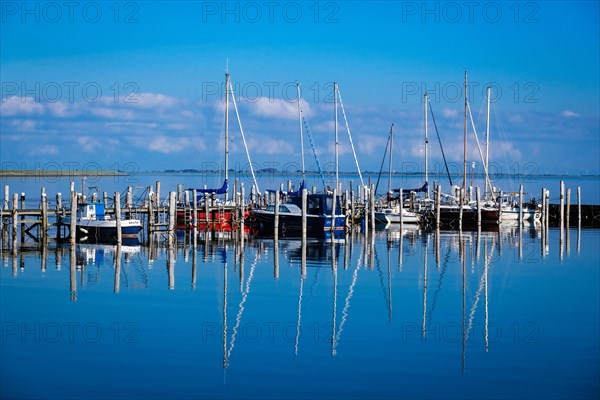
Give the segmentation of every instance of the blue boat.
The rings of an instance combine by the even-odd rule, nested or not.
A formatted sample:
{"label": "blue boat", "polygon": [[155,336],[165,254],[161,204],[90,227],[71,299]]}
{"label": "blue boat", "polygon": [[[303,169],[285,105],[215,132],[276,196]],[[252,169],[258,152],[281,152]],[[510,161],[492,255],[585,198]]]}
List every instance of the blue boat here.
{"label": "blue boat", "polygon": [[[346,217],[342,212],[339,195],[335,197],[335,215],[333,215],[333,195],[329,194],[307,194],[307,236],[314,237],[325,237],[326,232],[344,232],[346,224]],[[279,235],[283,237],[296,237],[302,235],[302,198],[295,196],[290,198],[288,202],[279,205]],[[274,231],[275,209],[275,205],[270,205],[264,209],[254,210],[251,213],[252,220],[256,223],[260,232],[270,234]]]}

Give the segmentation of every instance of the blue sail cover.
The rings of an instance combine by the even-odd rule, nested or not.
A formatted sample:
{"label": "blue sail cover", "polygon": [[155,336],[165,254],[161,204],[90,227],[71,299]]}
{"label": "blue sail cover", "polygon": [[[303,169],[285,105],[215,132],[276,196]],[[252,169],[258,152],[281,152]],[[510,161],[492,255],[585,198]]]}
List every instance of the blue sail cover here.
{"label": "blue sail cover", "polygon": [[302,195],[302,190],[305,189],[305,181],[303,180],[298,190],[296,191],[294,191],[288,192],[288,196],[293,197],[298,197]]}
{"label": "blue sail cover", "polygon": [[[283,193],[290,197],[296,197],[301,196],[302,190],[305,189],[305,184],[304,179],[301,183],[300,187],[297,191],[293,191],[285,193]],[[278,190],[267,189],[267,192],[272,193],[276,193],[277,191]]]}
{"label": "blue sail cover", "polygon": [[[421,188],[415,189],[402,189],[403,195],[408,194],[409,194],[412,192],[417,192],[415,193],[423,192],[427,192],[428,190],[428,182],[425,182],[423,186]],[[400,189],[395,189],[393,190],[395,193],[399,193]]]}
{"label": "blue sail cover", "polygon": [[[219,195],[220,194],[224,194],[228,192],[228,182],[226,178],[225,180],[222,187],[218,189],[199,189],[189,188],[186,190],[196,190],[197,193],[202,194],[215,194]],[[200,197],[202,196],[197,196]]]}

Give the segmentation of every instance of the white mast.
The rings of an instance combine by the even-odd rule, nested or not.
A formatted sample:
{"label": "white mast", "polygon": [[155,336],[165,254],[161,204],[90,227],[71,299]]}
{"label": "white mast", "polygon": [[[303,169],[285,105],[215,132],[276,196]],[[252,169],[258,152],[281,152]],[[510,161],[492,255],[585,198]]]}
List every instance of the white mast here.
{"label": "white mast", "polygon": [[392,123],[390,131],[389,149],[389,165],[388,170],[389,168],[388,179],[388,193],[392,192],[391,191],[392,171],[392,165],[393,145],[393,128],[394,124]]}
{"label": "white mast", "polygon": [[[426,92],[424,95],[424,115],[425,137],[425,183],[428,184],[428,106],[427,108],[428,100],[428,95]],[[427,197],[425,198],[429,198],[429,190],[428,188],[425,196]]]}
{"label": "white mast", "polygon": [[[225,86],[226,90],[225,103],[225,180],[228,180],[229,160],[229,122],[228,118],[229,112],[229,94],[230,76],[227,69],[225,74],[226,78]],[[229,200],[228,199],[228,190],[225,194],[225,201]]]}
{"label": "white mast", "polygon": [[304,155],[303,136],[302,118],[301,101],[301,95],[300,84],[298,81],[297,86],[298,107],[299,123],[300,133],[301,155],[301,167],[303,181],[305,178],[305,159]]}
{"label": "white mast", "polygon": [[[486,130],[486,151],[485,166],[486,170],[489,170],[489,144],[490,122],[490,98],[491,88],[489,85],[487,88],[487,107]],[[488,182],[486,179],[486,182],[484,196],[487,196],[488,190]]]}
{"label": "white mast", "polygon": [[335,128],[335,188],[337,191],[338,185],[339,176],[338,165],[338,147],[339,143],[338,138],[338,118],[337,95],[337,82],[334,82],[334,106]]}
{"label": "white mast", "polygon": [[[463,147],[463,182],[462,186],[463,190],[463,197],[466,193],[467,183],[467,117],[468,95],[467,72],[465,69],[464,78],[464,135],[463,142],[464,140]],[[460,199],[462,205],[464,201],[464,197]]]}

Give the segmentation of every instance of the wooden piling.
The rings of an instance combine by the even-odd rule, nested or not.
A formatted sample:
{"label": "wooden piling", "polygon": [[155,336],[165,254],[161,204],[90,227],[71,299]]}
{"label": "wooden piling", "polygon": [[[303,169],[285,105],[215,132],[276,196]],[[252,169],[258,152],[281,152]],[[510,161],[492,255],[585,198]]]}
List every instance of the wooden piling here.
{"label": "wooden piling", "polygon": [[460,198],[459,205],[459,230],[462,230],[463,222],[463,206],[464,208],[463,200],[464,192],[463,194],[463,190],[462,186],[459,190],[459,200]]}
{"label": "wooden piling", "polygon": [[204,195],[205,219],[205,230],[207,231],[209,230],[210,218],[209,200],[208,195],[206,192]]}
{"label": "wooden piling", "polygon": [[[25,214],[21,212],[20,217],[21,222],[20,225],[20,231],[21,243],[24,243],[25,239]],[[25,192],[22,192],[20,197],[21,201],[20,207],[22,211],[26,208],[25,204],[26,200],[26,197]]]}
{"label": "wooden piling", "polygon": [[523,185],[521,184],[519,188],[519,209],[518,220],[519,226],[522,226],[523,220]]}
{"label": "wooden piling", "polygon": [[361,188],[364,195],[363,199],[364,209],[364,232],[365,236],[367,236],[369,231],[369,211],[368,213],[369,207],[369,189],[366,185]]}
{"label": "wooden piling", "polygon": [[350,219],[350,225],[352,230],[354,229],[354,225],[355,205],[355,199],[354,192],[352,189],[350,192],[350,211],[349,215]]}
{"label": "wooden piling", "polygon": [[198,213],[197,194],[197,190],[193,188],[192,193],[192,208],[193,206],[192,213],[193,211],[191,222],[193,226],[194,234],[194,238],[197,234],[198,218]]}
{"label": "wooden piling", "polygon": [[335,231],[335,225],[336,215],[337,209],[336,211],[337,201],[337,187],[333,189],[332,197],[333,199],[332,203],[332,207],[331,214],[332,212],[331,221],[332,241],[334,238],[333,232]]}
{"label": "wooden piling", "polygon": [[375,186],[373,183],[371,186],[371,206],[370,210],[371,214],[369,218],[370,218],[371,222],[371,230],[374,234],[375,230]]}
{"label": "wooden piling", "polygon": [[120,196],[120,192],[115,192],[114,195],[114,205],[115,213],[116,227],[117,243],[120,244],[122,243],[122,232],[121,211]]}
{"label": "wooden piling", "polygon": [[76,230],[77,208],[77,193],[73,190],[70,195],[70,225],[69,230],[70,238],[70,242],[72,246],[76,244]]}
{"label": "wooden piling", "polygon": [[440,214],[441,194],[441,185],[438,185],[437,188],[436,208],[436,226],[438,229],[441,225]]}
{"label": "wooden piling", "polygon": [[177,201],[178,203],[182,203],[183,197],[183,188],[182,184],[177,184]]}
{"label": "wooden piling", "polygon": [[559,204],[560,202],[559,209],[559,218],[560,228],[562,229],[564,225],[564,191],[565,187],[564,185],[564,181],[560,180],[560,185]]}
{"label": "wooden piling", "polygon": [[150,243],[154,230],[154,196],[151,191],[151,187],[148,187],[148,223],[147,221],[148,227],[147,231],[148,235],[148,243]]}
{"label": "wooden piling", "polygon": [[278,237],[279,223],[279,202],[280,192],[278,189],[275,193],[275,200],[274,221],[274,237],[276,241]]}
{"label": "wooden piling", "polygon": [[545,222],[546,230],[549,226],[549,214],[550,216],[549,207],[549,202],[550,192],[547,188],[546,193],[545,199],[546,203],[545,208],[546,212],[545,215]]}
{"label": "wooden piling", "polygon": [[175,235],[176,215],[177,197],[177,193],[172,190],[169,194],[169,209],[168,224],[168,228],[169,244],[172,245],[174,241]]}
{"label": "wooden piling", "polygon": [[[241,185],[240,192],[240,216],[239,220],[240,222],[239,227],[240,225],[239,234],[240,244],[242,252],[242,256],[243,258],[244,240],[245,217],[245,187]],[[239,267],[242,268],[242,262]]]}
{"label": "wooden piling", "polygon": [[14,192],[13,197],[12,222],[12,230],[13,248],[13,252],[15,249],[16,241],[17,237],[18,217],[18,194]]}
{"label": "wooden piling", "polygon": [[503,196],[503,192],[501,191],[499,192],[498,209],[498,221],[501,222],[502,222],[502,208]]}
{"label": "wooden piling", "polygon": [[541,209],[541,222],[544,226],[545,224],[545,215],[546,211],[545,202],[546,189],[544,188],[542,188],[541,197],[540,195]]}
{"label": "wooden piling", "polygon": [[9,211],[9,185],[5,185],[4,188],[4,199],[3,210]]}
{"label": "wooden piling", "polygon": [[306,238],[307,232],[307,189],[302,189],[302,220],[302,230],[301,232],[303,240]]}
{"label": "wooden piling", "polygon": [[581,189],[579,185],[577,188],[577,200],[578,218],[578,227],[581,228],[581,222],[582,218],[581,209]]}
{"label": "wooden piling", "polygon": [[48,229],[48,202],[44,187],[43,189],[42,187],[41,200],[41,209],[42,213],[41,222],[41,235],[43,240],[47,239],[46,238],[47,233]]}
{"label": "wooden piling", "polygon": [[128,186],[126,194],[126,207],[129,211],[132,208],[133,204],[132,196],[133,194],[132,190],[133,190],[131,186]]}
{"label": "wooden piling", "polygon": [[481,225],[481,208],[480,193],[480,189],[478,185],[475,189],[476,189],[476,193],[475,191],[476,196],[477,216],[477,224],[479,228]]}
{"label": "wooden piling", "polygon": [[56,215],[56,227],[57,225],[56,234],[56,238],[57,242],[60,241],[61,237],[62,221],[62,195],[60,192],[56,194],[56,207],[55,211]]}
{"label": "wooden piling", "polygon": [[155,186],[155,195],[156,207],[159,208],[160,208],[160,197],[161,183],[160,181],[156,181]]}
{"label": "wooden piling", "polygon": [[566,208],[565,225],[567,228],[567,230],[570,224],[570,204],[571,190],[569,187],[566,191]]}
{"label": "wooden piling", "polygon": [[[402,186],[399,190],[399,205],[400,223],[401,229],[402,229],[404,222],[404,212],[403,206],[404,208],[403,199],[403,191]],[[402,235],[402,231],[401,230],[400,235]]]}

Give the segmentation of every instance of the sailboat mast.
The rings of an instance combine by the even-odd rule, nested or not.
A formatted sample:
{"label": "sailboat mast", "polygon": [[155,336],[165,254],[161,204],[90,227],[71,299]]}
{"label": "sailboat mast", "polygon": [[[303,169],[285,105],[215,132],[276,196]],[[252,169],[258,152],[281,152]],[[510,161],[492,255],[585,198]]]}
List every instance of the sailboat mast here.
{"label": "sailboat mast", "polygon": [[[229,94],[230,76],[227,70],[225,74],[226,79],[225,86],[226,91],[225,96],[225,180],[228,180],[229,162],[229,101]],[[228,199],[228,192],[225,193],[225,201],[229,200]]]}
{"label": "sailboat mast", "polygon": [[394,124],[392,123],[390,130],[390,134],[389,143],[390,144],[389,151],[389,165],[388,170],[389,168],[388,179],[388,193],[391,193],[392,189],[391,187],[392,175],[392,165],[393,145],[393,128]]}
{"label": "sailboat mast", "polygon": [[[428,145],[429,147],[428,138],[428,95],[426,92],[424,95],[424,116],[425,138],[425,182],[427,185],[428,181]],[[426,196],[427,199],[429,196],[429,189],[427,189]]]}
{"label": "sailboat mast", "polygon": [[337,82],[334,82],[334,103],[335,135],[335,187],[337,191],[339,178],[338,157],[338,147],[339,143],[338,138],[338,118],[337,93],[338,91],[337,86]]}
{"label": "sailboat mast", "polygon": [[299,125],[301,152],[301,168],[303,181],[305,178],[305,161],[303,141],[303,132],[302,121],[301,98],[301,94],[300,83],[297,83],[298,110],[299,121]]}
{"label": "sailboat mast", "polygon": [[[467,73],[465,69],[464,78],[464,127],[463,160],[463,186],[462,184],[463,192],[464,197],[466,193],[467,171],[467,118],[468,96]],[[461,198],[461,203],[464,198],[465,197]]]}
{"label": "sailboat mast", "polygon": [[[490,122],[490,98],[491,88],[489,85],[487,88],[487,107],[486,130],[486,150],[485,167],[488,172],[489,172],[489,144]],[[486,180],[485,190],[484,195],[487,196],[488,190],[488,181]]]}

